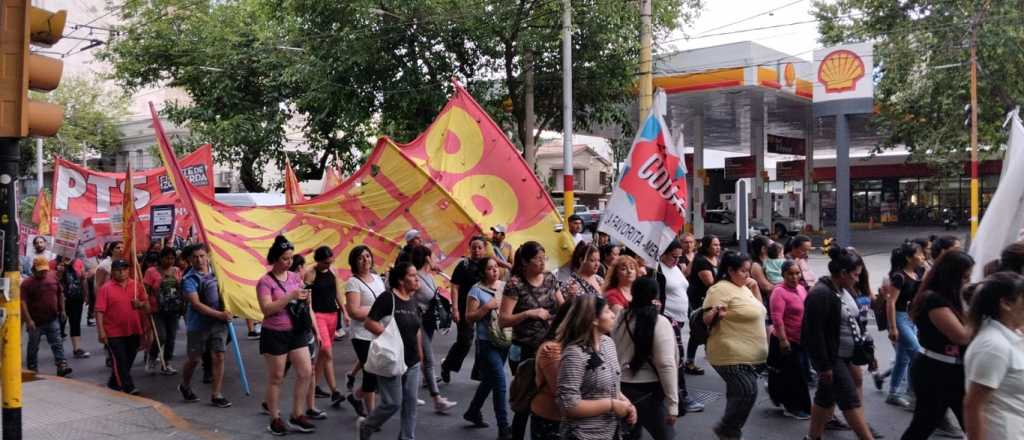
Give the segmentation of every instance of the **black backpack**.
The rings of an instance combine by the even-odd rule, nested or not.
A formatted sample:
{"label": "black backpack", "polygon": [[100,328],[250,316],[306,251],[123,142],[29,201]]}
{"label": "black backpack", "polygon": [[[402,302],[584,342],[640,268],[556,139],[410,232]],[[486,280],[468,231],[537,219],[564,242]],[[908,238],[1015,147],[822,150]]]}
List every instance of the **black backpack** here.
{"label": "black backpack", "polygon": [[[179,286],[174,277],[166,277],[161,273],[161,280],[156,295],[157,303],[160,313],[169,315],[174,314],[184,314],[186,306],[181,292]],[[200,291],[204,287],[200,285]]]}
{"label": "black backpack", "polygon": [[517,413],[523,413],[529,411],[532,400],[539,392],[539,388],[536,381],[536,369],[535,358],[528,358],[519,363],[513,379],[509,387],[509,401],[511,409]]}

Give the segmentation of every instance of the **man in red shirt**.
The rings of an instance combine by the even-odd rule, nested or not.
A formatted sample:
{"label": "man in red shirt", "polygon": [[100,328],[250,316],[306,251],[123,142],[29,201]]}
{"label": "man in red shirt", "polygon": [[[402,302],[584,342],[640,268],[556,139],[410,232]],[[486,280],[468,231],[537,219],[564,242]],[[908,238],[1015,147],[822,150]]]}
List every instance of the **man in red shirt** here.
{"label": "man in red shirt", "polygon": [[63,291],[55,275],[50,271],[49,262],[46,256],[39,255],[34,258],[32,266],[32,276],[24,280],[21,286],[22,302],[22,312],[29,335],[26,357],[27,370],[38,371],[38,352],[40,339],[44,333],[53,353],[58,376],[65,376],[71,373],[72,369],[68,367],[63,350],[63,343],[60,330],[60,322],[65,313]]}
{"label": "man in red shirt", "polygon": [[106,345],[110,353],[113,364],[111,375],[108,381],[108,387],[131,394],[138,394],[131,376],[131,368],[138,351],[143,330],[139,311],[149,311],[149,304],[146,293],[141,284],[128,278],[128,261],[118,260],[111,263],[111,278],[100,289],[97,295],[95,309],[99,342]]}

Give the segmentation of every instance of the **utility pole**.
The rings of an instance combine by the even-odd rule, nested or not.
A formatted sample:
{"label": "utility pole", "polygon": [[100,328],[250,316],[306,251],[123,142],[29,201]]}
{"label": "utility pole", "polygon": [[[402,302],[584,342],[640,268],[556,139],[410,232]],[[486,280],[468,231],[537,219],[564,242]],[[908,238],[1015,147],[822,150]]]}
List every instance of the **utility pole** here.
{"label": "utility pole", "polygon": [[641,28],[640,68],[639,89],[640,98],[639,111],[639,120],[641,124],[647,115],[652,105],[653,92],[652,75],[653,68],[652,55],[652,0],[640,0]]}
{"label": "utility pole", "polygon": [[36,143],[36,163],[37,185],[37,193],[40,194],[42,193],[44,187],[43,172],[43,140],[40,136],[35,139]]}
{"label": "utility pole", "polygon": [[976,236],[980,219],[980,192],[978,162],[978,111],[977,88],[977,28],[987,11],[989,3],[986,1],[981,12],[973,22],[971,29],[970,52],[970,121],[971,173],[970,188],[971,214],[970,237],[972,241]]}
{"label": "utility pole", "polygon": [[566,217],[573,215],[574,211],[574,194],[573,143],[572,92],[572,64],[571,19],[572,13],[571,0],[564,0],[563,22],[562,57],[563,79],[563,192],[564,213]]}
{"label": "utility pole", "polygon": [[536,160],[536,148],[534,144],[534,95],[535,91],[534,74],[534,54],[532,49],[526,49],[524,53],[524,62],[525,66],[524,79],[524,91],[523,95],[524,115],[523,131],[525,135],[523,139],[524,157],[531,170],[535,172]]}

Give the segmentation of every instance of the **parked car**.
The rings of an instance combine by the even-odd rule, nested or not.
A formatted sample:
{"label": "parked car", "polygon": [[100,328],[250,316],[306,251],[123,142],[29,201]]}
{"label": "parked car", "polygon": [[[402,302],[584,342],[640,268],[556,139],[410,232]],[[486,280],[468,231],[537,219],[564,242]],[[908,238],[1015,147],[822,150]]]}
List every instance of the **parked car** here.
{"label": "parked car", "polygon": [[[575,205],[574,210],[574,214],[580,216],[583,221],[584,230],[592,233],[596,232],[598,226],[600,222],[602,211],[598,210],[592,210],[584,205]],[[558,212],[564,216],[564,209],[561,205],[556,208]]]}
{"label": "parked car", "polygon": [[774,235],[775,239],[781,240],[787,237],[796,235],[803,231],[806,224],[804,220],[784,216],[777,212],[772,212],[771,231]]}
{"label": "parked car", "polygon": [[[704,215],[704,233],[717,236],[725,244],[734,244],[738,242],[736,231],[736,222],[734,213],[726,210],[707,210]],[[748,224],[750,229],[749,234],[752,236],[760,234],[767,236],[770,230],[767,226],[755,220],[751,220]]]}

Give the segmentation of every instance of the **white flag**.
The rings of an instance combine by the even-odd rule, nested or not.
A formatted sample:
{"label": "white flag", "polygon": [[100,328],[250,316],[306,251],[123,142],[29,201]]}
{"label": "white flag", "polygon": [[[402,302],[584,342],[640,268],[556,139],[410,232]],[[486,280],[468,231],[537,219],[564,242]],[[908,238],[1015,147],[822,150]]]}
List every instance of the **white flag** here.
{"label": "white flag", "polygon": [[999,184],[980,223],[977,233],[970,247],[970,254],[975,260],[975,265],[972,271],[972,281],[980,281],[983,277],[983,267],[991,261],[999,258],[1001,252],[1004,247],[1021,239],[1021,233],[1024,228],[1024,173],[1020,172],[1024,167],[1024,128],[1018,116],[1014,115],[1011,119],[1011,127],[1007,151],[1004,161],[1004,172],[1000,178]]}

